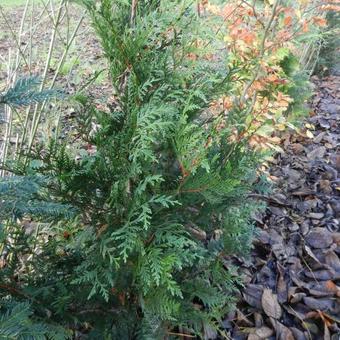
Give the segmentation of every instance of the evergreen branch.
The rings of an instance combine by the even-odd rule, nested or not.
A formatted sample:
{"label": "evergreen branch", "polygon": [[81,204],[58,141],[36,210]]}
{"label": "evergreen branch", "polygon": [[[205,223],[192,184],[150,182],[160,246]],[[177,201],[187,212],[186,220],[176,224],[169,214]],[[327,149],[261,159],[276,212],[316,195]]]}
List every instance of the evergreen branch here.
{"label": "evergreen branch", "polygon": [[15,83],[13,87],[6,92],[0,96],[0,104],[5,104],[10,105],[16,107],[24,106],[28,106],[34,103],[41,103],[47,100],[54,98],[63,98],[64,94],[61,90],[49,89],[45,90],[37,91],[37,88],[40,84],[40,79],[36,76],[31,77],[21,78]]}

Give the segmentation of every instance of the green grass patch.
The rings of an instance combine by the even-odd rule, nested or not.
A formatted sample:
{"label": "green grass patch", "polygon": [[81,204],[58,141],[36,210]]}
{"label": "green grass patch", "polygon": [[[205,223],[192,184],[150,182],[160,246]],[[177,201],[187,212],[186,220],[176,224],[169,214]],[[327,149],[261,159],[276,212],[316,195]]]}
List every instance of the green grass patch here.
{"label": "green grass patch", "polygon": [[2,6],[7,7],[11,7],[24,5],[26,4],[26,0],[2,0],[1,3]]}

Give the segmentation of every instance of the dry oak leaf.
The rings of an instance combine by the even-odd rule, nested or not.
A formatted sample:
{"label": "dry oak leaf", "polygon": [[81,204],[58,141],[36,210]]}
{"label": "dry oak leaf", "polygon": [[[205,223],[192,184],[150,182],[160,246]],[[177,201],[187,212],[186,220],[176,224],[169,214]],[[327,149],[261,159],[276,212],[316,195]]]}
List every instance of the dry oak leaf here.
{"label": "dry oak leaf", "polygon": [[262,307],[266,315],[275,319],[279,319],[280,318],[282,314],[282,310],[280,305],[276,294],[273,294],[272,290],[270,289],[265,288],[263,291],[261,302],[262,303]]}

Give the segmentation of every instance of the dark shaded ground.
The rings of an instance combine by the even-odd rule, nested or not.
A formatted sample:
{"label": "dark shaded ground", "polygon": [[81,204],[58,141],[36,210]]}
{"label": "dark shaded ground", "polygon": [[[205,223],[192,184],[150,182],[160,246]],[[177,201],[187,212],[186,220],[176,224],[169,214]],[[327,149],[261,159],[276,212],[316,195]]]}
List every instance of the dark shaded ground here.
{"label": "dark shaded ground", "polygon": [[241,292],[241,299],[236,312],[230,314],[225,323],[225,327],[232,340],[241,340],[278,339],[282,340],[327,339],[340,340],[340,221],[340,155],[339,151],[340,131],[340,75],[333,75],[323,79],[313,78],[316,93],[312,100],[313,110],[305,125],[310,132],[299,133],[292,131],[283,135],[283,148],[286,153],[277,155],[270,166],[269,171],[274,191],[270,197],[260,197],[268,202],[268,207],[265,213],[257,218],[259,234],[254,241],[254,247],[250,260],[234,259],[246,281],[245,287]]}

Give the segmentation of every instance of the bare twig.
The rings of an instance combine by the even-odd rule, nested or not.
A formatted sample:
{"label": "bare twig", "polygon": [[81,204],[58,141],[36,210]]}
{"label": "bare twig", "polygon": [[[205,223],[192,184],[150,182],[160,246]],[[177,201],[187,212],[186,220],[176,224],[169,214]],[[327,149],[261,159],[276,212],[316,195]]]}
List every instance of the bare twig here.
{"label": "bare twig", "polygon": [[138,1],[139,0],[132,0],[131,10],[130,23],[132,26],[134,21],[136,13],[136,12]]}

